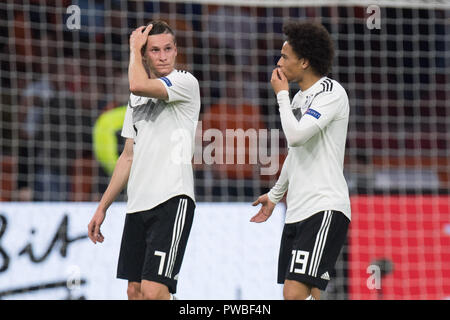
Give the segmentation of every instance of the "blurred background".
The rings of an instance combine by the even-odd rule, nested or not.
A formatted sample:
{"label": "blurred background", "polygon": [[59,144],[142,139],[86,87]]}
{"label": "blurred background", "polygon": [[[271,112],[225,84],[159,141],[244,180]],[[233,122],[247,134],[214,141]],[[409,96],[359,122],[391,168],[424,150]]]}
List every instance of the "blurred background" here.
{"label": "blurred background", "polygon": [[[290,1],[248,0],[245,7],[237,1],[204,0],[190,1],[125,1],[99,0],[61,1],[22,0],[0,2],[0,207],[3,267],[0,271],[0,298],[16,295],[15,279],[7,276],[8,262],[13,255],[4,245],[29,214],[29,205],[61,203],[70,211],[71,204],[98,201],[107,186],[115,162],[123,147],[120,131],[129,94],[127,76],[129,52],[128,39],[134,29],[154,19],[164,19],[175,29],[178,45],[178,68],[190,71],[200,82],[202,102],[196,154],[200,156],[209,143],[202,134],[207,129],[257,129],[279,130],[279,137],[250,137],[243,152],[249,160],[249,145],[263,142],[269,155],[278,161],[280,170],[287,151],[270,79],[284,40],[282,26],[287,20],[312,19],[322,23],[330,32],[335,44],[335,63],[330,77],[341,83],[349,96],[351,110],[345,162],[345,173],[352,198],[353,220],[348,238],[325,296],[330,299],[450,299],[450,173],[449,143],[450,111],[449,97],[450,57],[450,3],[446,1],[377,1],[378,7],[369,10],[370,1]],[[257,162],[237,165],[205,164],[203,160],[194,164],[196,195],[198,203],[223,205],[250,202],[270,189],[277,180],[279,170],[270,175],[261,175],[261,168],[267,165],[259,157]],[[381,289],[368,284],[380,278]],[[18,224],[6,223],[15,215]],[[118,201],[127,201],[125,192]],[[292,85],[292,95],[299,89]],[[244,296],[237,290],[236,299]]]}

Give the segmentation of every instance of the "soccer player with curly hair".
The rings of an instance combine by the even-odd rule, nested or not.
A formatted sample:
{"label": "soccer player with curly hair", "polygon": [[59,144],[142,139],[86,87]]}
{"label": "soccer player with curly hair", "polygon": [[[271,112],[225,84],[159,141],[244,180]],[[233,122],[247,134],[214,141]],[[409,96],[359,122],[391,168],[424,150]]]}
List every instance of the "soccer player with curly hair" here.
{"label": "soccer player with curly hair", "polygon": [[[272,73],[271,84],[277,98],[282,127],[289,146],[288,154],[277,182],[270,192],[259,197],[252,205],[263,204],[258,213],[251,218],[252,222],[264,222],[270,217],[276,204],[281,200],[287,191],[287,208],[279,255],[278,270],[278,283],[284,284],[283,293],[285,299],[320,299],[320,291],[325,290],[332,274],[338,256],[345,241],[351,217],[350,202],[348,188],[343,172],[343,166],[349,115],[349,103],[345,89],[336,81],[328,77],[331,69],[334,53],[332,40],[328,32],[322,25],[311,22],[289,22],[282,27],[286,38],[281,50],[281,57]],[[291,101],[289,95],[289,82],[295,82],[301,87]]]}

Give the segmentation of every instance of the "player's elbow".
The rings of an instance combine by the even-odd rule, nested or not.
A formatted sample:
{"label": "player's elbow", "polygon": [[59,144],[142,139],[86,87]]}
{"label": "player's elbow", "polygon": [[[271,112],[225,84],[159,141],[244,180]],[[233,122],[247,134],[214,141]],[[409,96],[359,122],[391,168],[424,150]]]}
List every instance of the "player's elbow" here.
{"label": "player's elbow", "polygon": [[146,90],[145,84],[144,84],[140,81],[130,79],[129,84],[129,89],[131,93],[137,96],[147,96],[146,94],[148,90],[147,88]]}
{"label": "player's elbow", "polygon": [[143,88],[136,83],[130,82],[129,89],[131,93],[137,96],[143,96]]}
{"label": "player's elbow", "polygon": [[127,153],[123,155],[123,157],[124,161],[128,163],[132,163],[133,161],[133,154],[129,154]]}
{"label": "player's elbow", "polygon": [[288,134],[286,134],[286,138],[289,146],[292,147],[299,147],[303,145],[311,139],[317,132],[314,130],[307,129],[303,129],[301,130],[294,130]]}
{"label": "player's elbow", "polygon": [[137,90],[138,92],[138,88],[137,84],[134,83],[130,81],[129,86],[129,88],[130,92],[136,95]]}
{"label": "player's elbow", "polygon": [[120,159],[125,162],[132,163],[134,154],[134,140],[130,138],[128,138],[125,143],[125,145],[123,150],[120,155],[119,159]]}
{"label": "player's elbow", "polygon": [[127,166],[131,167],[133,161],[133,157],[132,154],[126,153],[127,152],[122,152],[119,157],[117,163],[117,165],[124,166],[129,167]]}

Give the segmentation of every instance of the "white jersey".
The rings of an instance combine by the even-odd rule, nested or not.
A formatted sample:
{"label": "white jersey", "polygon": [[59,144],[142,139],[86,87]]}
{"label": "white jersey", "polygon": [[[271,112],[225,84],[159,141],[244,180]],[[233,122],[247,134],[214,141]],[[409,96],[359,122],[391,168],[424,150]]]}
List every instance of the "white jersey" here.
{"label": "white jersey", "polygon": [[287,202],[286,223],[293,223],[306,219],[316,213],[325,210],[334,210],[341,211],[351,220],[351,211],[348,187],[343,174],[344,157],[349,115],[349,104],[347,95],[344,88],[337,82],[324,76],[304,92],[299,91],[290,104],[288,91],[282,91],[277,96],[282,126],[289,145],[288,155],[284,162],[281,174],[276,184],[268,194],[270,201],[277,203],[288,189]]}
{"label": "white jersey", "polygon": [[168,95],[167,101],[152,98],[130,95],[122,132],[122,137],[134,139],[133,160],[127,188],[127,213],[131,213],[148,210],[160,204],[177,195],[185,194],[195,201],[193,171],[191,162],[194,152],[195,133],[200,110],[200,93],[198,81],[193,75],[185,71],[174,70],[169,75],[159,78],[166,88]]}

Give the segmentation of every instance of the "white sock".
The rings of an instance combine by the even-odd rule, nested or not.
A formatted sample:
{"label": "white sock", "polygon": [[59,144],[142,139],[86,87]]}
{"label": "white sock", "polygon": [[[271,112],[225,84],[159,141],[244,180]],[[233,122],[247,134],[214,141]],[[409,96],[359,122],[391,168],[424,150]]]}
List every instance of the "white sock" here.
{"label": "white sock", "polygon": [[172,294],[170,294],[170,296],[169,300],[177,300],[175,296]]}
{"label": "white sock", "polygon": [[310,295],[304,300],[315,300],[315,298],[311,295]]}

